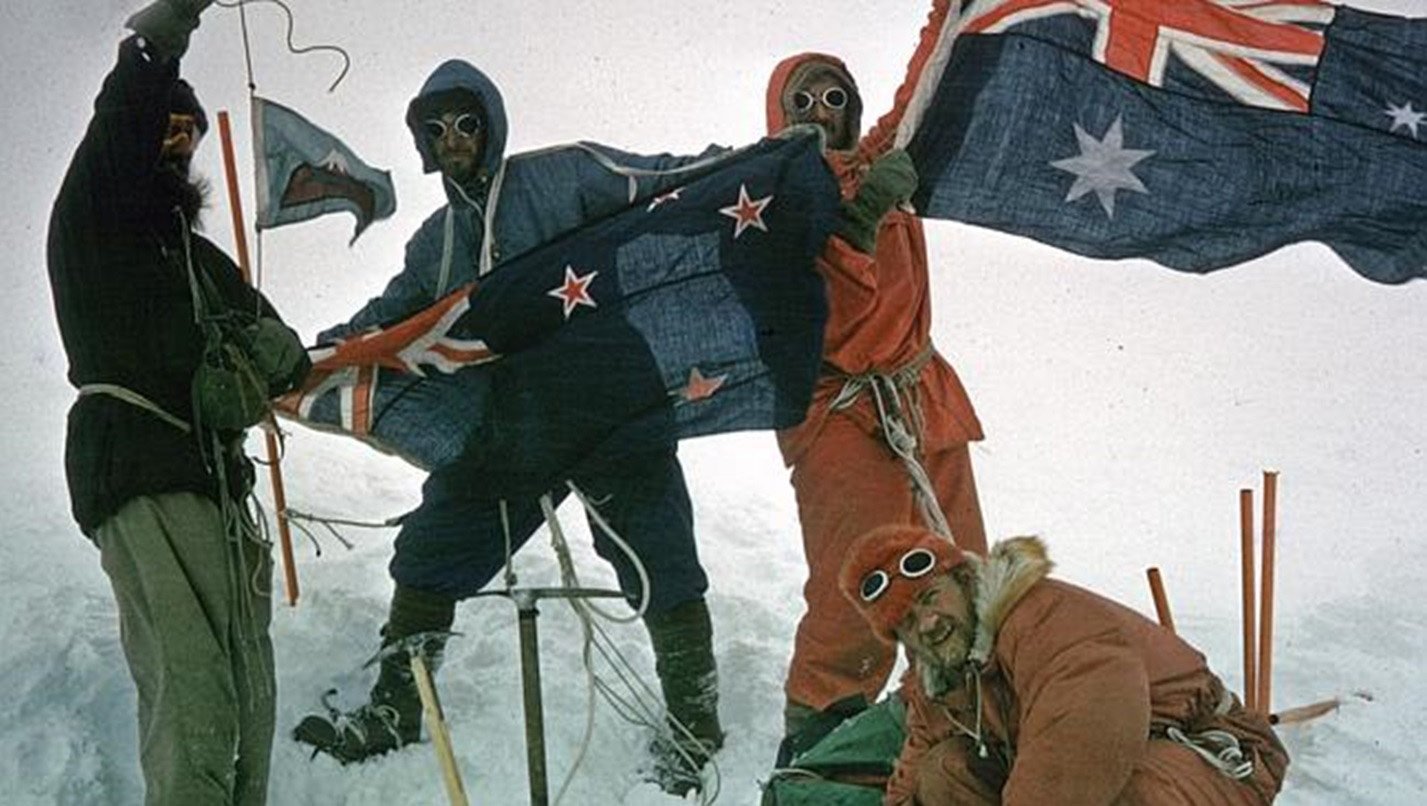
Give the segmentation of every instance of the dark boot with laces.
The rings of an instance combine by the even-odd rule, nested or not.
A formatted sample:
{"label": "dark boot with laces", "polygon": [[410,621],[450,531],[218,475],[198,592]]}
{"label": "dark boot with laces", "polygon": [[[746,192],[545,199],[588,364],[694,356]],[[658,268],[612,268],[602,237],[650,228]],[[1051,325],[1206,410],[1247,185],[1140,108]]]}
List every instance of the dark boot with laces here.
{"label": "dark boot with laces", "polygon": [[412,654],[419,654],[433,676],[438,667],[454,614],[454,601],[398,587],[387,626],[383,626],[383,645],[379,655],[379,675],[366,704],[345,713],[327,703],[336,690],[328,691],[322,700],[328,714],[306,716],[293,731],[293,739],[314,747],[313,754],[326,753],[344,764],[363,761],[420,741],[423,710],[411,665]]}
{"label": "dark boot with laces", "polygon": [[665,791],[679,797],[702,788],[702,771],[714,754],[722,747],[724,738],[718,715],[718,678],[712,647],[712,628],[706,604],[700,599],[679,605],[667,612],[645,616],[645,621],[651,640],[668,716],[668,725],[649,743],[652,762],[648,777]]}

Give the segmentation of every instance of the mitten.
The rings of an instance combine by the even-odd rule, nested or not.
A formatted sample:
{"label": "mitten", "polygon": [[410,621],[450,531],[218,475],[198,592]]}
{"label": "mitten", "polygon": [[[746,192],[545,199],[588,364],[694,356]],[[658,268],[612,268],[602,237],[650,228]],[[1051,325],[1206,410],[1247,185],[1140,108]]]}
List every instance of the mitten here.
{"label": "mitten", "polygon": [[843,201],[836,232],[860,251],[870,255],[875,251],[877,230],[883,217],[899,202],[909,198],[916,189],[918,180],[911,158],[902,149],[894,149],[881,156],[870,166],[853,198]]}

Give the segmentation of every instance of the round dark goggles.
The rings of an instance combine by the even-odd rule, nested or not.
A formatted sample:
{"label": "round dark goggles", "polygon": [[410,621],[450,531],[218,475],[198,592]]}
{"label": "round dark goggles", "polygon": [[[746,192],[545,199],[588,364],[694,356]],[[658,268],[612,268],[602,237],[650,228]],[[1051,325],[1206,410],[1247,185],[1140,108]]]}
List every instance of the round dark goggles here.
{"label": "round dark goggles", "polygon": [[815,103],[821,103],[825,108],[836,111],[847,107],[849,100],[848,91],[840,87],[834,86],[823,91],[820,97],[806,90],[800,90],[794,93],[791,98],[793,111],[798,114],[805,114],[810,112]]}
{"label": "round dark goggles", "polygon": [[473,138],[482,130],[484,125],[479,114],[474,112],[468,112],[457,115],[449,125],[444,118],[429,118],[423,121],[424,132],[434,141],[444,138],[449,130],[454,130],[460,137]]}
{"label": "round dark goggles", "polygon": [[[897,565],[897,570],[903,578],[914,579],[924,576],[932,571],[937,565],[937,557],[931,550],[924,548],[913,548],[902,555]],[[873,602],[885,593],[890,586],[891,578],[887,572],[881,569],[876,569],[864,576],[860,586],[860,597],[865,602]]]}

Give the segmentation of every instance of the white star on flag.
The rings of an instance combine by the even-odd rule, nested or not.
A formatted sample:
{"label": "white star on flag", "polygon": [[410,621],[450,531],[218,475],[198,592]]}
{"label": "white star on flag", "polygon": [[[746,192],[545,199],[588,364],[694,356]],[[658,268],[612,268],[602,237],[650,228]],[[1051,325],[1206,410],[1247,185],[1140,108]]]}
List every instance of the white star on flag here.
{"label": "white star on flag", "polygon": [[1128,149],[1123,147],[1122,118],[1117,116],[1101,140],[1088,133],[1077,123],[1073,125],[1080,149],[1078,156],[1050,162],[1053,167],[1074,174],[1076,178],[1065,199],[1068,204],[1093,191],[1099,200],[1108,217],[1113,218],[1116,191],[1123,189],[1148,194],[1146,187],[1130,169],[1140,161],[1156,152],[1152,150]]}
{"label": "white star on flag", "polygon": [[1418,136],[1418,127],[1427,117],[1427,113],[1416,111],[1410,101],[1400,106],[1389,103],[1388,108],[1383,114],[1392,118],[1392,123],[1389,131],[1393,132],[1400,128],[1410,129],[1414,141]]}
{"label": "white star on flag", "polygon": [[768,228],[762,219],[762,213],[773,199],[772,195],[756,200],[750,198],[746,186],[740,183],[739,196],[736,204],[721,208],[718,212],[735,220],[734,238],[737,239],[746,229],[752,226],[767,233]]}
{"label": "white star on flag", "polygon": [[729,375],[725,374],[708,377],[704,376],[697,367],[692,367],[687,383],[677,394],[687,402],[693,402],[711,397],[722,386]]}
{"label": "white star on flag", "polygon": [[652,211],[665,202],[679,199],[682,188],[677,188],[666,193],[655,196],[647,206],[647,211]]}
{"label": "white star on flag", "polygon": [[566,265],[564,272],[564,279],[561,285],[547,291],[547,295],[561,300],[563,304],[563,315],[567,321],[577,307],[583,305],[593,308],[598,306],[589,293],[587,288],[599,272],[592,271],[584,275],[577,275],[572,266]]}

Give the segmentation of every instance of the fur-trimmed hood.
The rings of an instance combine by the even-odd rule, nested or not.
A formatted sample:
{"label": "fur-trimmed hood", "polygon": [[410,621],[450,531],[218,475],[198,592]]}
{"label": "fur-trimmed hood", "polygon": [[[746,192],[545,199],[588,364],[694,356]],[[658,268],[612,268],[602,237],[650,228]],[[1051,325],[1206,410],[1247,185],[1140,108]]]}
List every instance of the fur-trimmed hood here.
{"label": "fur-trimmed hood", "polygon": [[997,634],[1009,613],[1034,584],[1047,577],[1054,566],[1040,537],[1022,536],[1006,539],[995,544],[986,557],[969,556],[969,561],[976,569],[976,580],[973,601],[977,622],[974,641],[968,659],[979,666],[985,664],[994,648]]}

